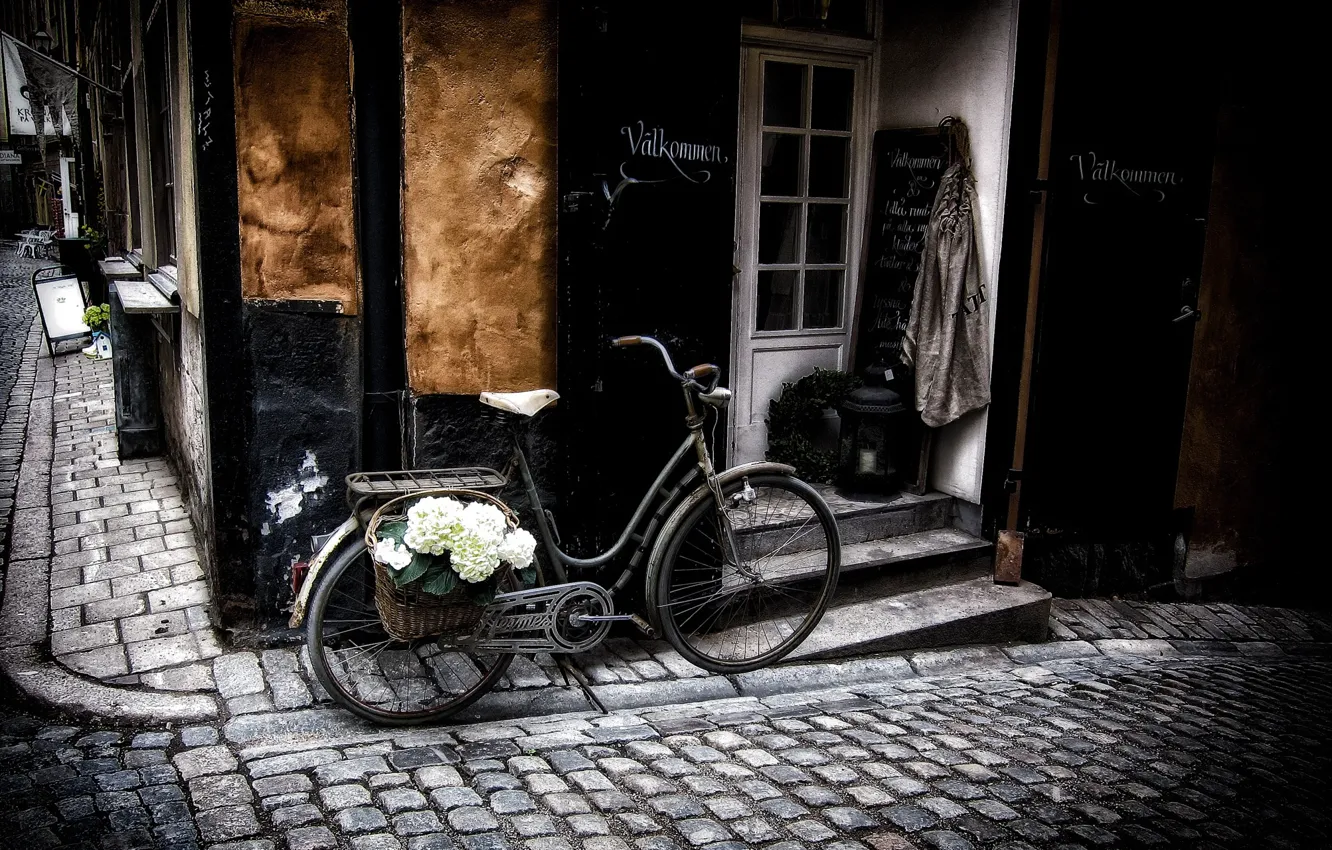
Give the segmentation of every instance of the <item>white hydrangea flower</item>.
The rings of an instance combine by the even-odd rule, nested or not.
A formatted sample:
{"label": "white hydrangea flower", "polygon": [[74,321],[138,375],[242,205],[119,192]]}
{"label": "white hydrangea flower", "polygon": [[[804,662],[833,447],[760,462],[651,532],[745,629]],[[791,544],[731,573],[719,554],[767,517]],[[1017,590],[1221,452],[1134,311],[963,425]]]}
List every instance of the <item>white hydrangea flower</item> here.
{"label": "white hydrangea flower", "polygon": [[407,531],[404,535],[404,543],[415,551],[438,556],[449,550],[451,540],[463,533],[462,518],[465,509],[459,501],[451,497],[425,497],[416,502],[408,511]]}
{"label": "white hydrangea flower", "polygon": [[509,563],[516,569],[525,569],[533,562],[536,545],[536,541],[532,534],[524,529],[518,528],[509,532],[500,543],[498,549],[498,556],[501,561]]}
{"label": "white hydrangea flower", "polygon": [[398,571],[405,569],[411,562],[413,554],[407,547],[399,545],[389,538],[383,538],[378,541],[374,550],[373,556],[376,561]]}
{"label": "white hydrangea flower", "polygon": [[500,564],[496,546],[491,545],[475,536],[467,536],[456,541],[450,553],[452,567],[465,582],[474,583],[483,581],[491,577]]}
{"label": "white hydrangea flower", "polygon": [[495,505],[478,501],[467,504],[463,511],[462,520],[465,526],[472,530],[484,539],[497,545],[502,538],[507,528],[505,516]]}
{"label": "white hydrangea flower", "polygon": [[[535,539],[525,531],[509,532],[504,513],[493,504],[478,501],[465,504],[452,497],[423,497],[407,511],[407,527],[403,541],[410,550],[436,556],[449,554],[451,567],[465,582],[478,583],[490,578],[503,562],[508,562],[521,569],[531,564],[535,550]],[[382,546],[386,557],[403,558],[398,549],[381,545],[375,549],[377,557]],[[405,549],[407,559],[399,569],[410,563],[411,553]]]}

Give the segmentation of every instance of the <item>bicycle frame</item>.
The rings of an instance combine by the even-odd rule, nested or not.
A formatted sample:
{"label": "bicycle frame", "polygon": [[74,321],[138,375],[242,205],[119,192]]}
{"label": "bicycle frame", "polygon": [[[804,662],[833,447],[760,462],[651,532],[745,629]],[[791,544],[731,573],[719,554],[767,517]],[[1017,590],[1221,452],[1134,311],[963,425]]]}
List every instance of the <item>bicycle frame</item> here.
{"label": "bicycle frame", "polygon": [[[602,567],[616,559],[632,544],[634,532],[642,523],[654,506],[660,506],[658,521],[666,516],[697,474],[697,470],[685,468],[689,450],[703,440],[700,433],[692,432],[680,445],[655,478],[615,542],[605,551],[587,558],[579,558],[563,551],[556,542],[544,509],[519,436],[515,436],[513,461],[519,471],[528,498],[535,512],[539,534],[557,583],[569,582],[566,568],[591,569]],[[637,559],[631,559],[618,579],[607,589],[612,594],[625,588],[638,567]],[[649,551],[656,533],[642,540],[642,551]],[[666,494],[662,493],[678,469],[680,478]],[[699,450],[706,452],[705,446]]]}

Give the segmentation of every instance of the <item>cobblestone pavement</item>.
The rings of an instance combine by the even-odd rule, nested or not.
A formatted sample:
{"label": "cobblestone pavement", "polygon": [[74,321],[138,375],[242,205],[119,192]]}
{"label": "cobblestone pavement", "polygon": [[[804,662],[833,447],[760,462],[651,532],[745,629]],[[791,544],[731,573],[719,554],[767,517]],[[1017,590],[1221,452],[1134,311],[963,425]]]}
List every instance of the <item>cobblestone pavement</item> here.
{"label": "cobblestone pavement", "polygon": [[1107,658],[1098,656],[937,678],[611,714],[591,713],[420,731],[314,729],[281,743],[233,744],[210,726],[137,733],[48,725],[13,715],[0,722],[0,827],[15,847],[208,847],[220,850],[499,850],[657,850],[699,848],[938,850],[1127,847],[1327,847],[1332,840],[1328,790],[1332,663],[1322,658]]}
{"label": "cobblestone pavement", "polygon": [[[0,553],[8,544],[9,516],[12,510],[27,422],[26,410],[30,402],[35,367],[25,352],[36,311],[30,276],[43,263],[14,256],[15,241],[0,239],[0,399],[6,402],[4,409],[0,409]],[[3,587],[3,572],[0,572],[0,588]],[[16,415],[9,415],[10,410],[16,411]]]}
{"label": "cobblestone pavement", "polygon": [[1199,604],[1056,598],[1051,605],[1051,637],[1057,640],[1166,639],[1173,641],[1224,641],[1237,642],[1332,641],[1332,623],[1324,616],[1310,612],[1266,606],[1241,606],[1222,603]]}
{"label": "cobblestone pavement", "polygon": [[209,596],[197,552],[192,524],[184,508],[177,476],[166,457],[120,462],[117,451],[112,374],[109,361],[94,361],[77,354],[56,356],[53,393],[54,451],[51,474],[52,547],[50,588],[52,653],[69,668],[117,684],[142,684],[170,690],[208,689],[212,684],[210,668],[203,662],[223,653],[205,611]]}

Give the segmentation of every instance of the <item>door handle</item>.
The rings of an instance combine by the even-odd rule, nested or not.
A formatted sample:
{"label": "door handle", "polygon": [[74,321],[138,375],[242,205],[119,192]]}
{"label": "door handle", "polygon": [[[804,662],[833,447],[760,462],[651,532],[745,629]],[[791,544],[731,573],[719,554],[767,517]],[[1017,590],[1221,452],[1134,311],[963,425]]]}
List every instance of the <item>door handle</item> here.
{"label": "door handle", "polygon": [[1180,314],[1171,321],[1177,324],[1188,322],[1195,322],[1200,321],[1202,315],[1201,311],[1196,309],[1191,306],[1186,305],[1181,308]]}

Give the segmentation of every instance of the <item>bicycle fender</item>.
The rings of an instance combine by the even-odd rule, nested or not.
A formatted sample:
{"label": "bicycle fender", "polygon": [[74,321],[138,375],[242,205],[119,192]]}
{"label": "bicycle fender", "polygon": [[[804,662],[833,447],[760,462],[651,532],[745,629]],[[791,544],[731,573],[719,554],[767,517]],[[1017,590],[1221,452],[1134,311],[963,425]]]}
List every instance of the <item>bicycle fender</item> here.
{"label": "bicycle fender", "polygon": [[[662,630],[657,603],[657,587],[660,570],[666,547],[671,537],[679,527],[690,510],[705,499],[713,497],[705,482],[683,499],[665,521],[656,536],[649,559],[645,582],[645,600],[649,622],[660,634]],[[767,461],[759,461],[740,465],[724,471],[717,476],[719,486],[724,487],[731,482],[747,476],[767,474],[794,476],[796,470],[792,465]]]}
{"label": "bicycle fender", "polygon": [[355,515],[349,517],[338,527],[311,561],[301,589],[293,605],[289,626],[296,629],[302,625],[305,615],[309,597],[315,585],[320,572],[347,538],[360,527]]}

